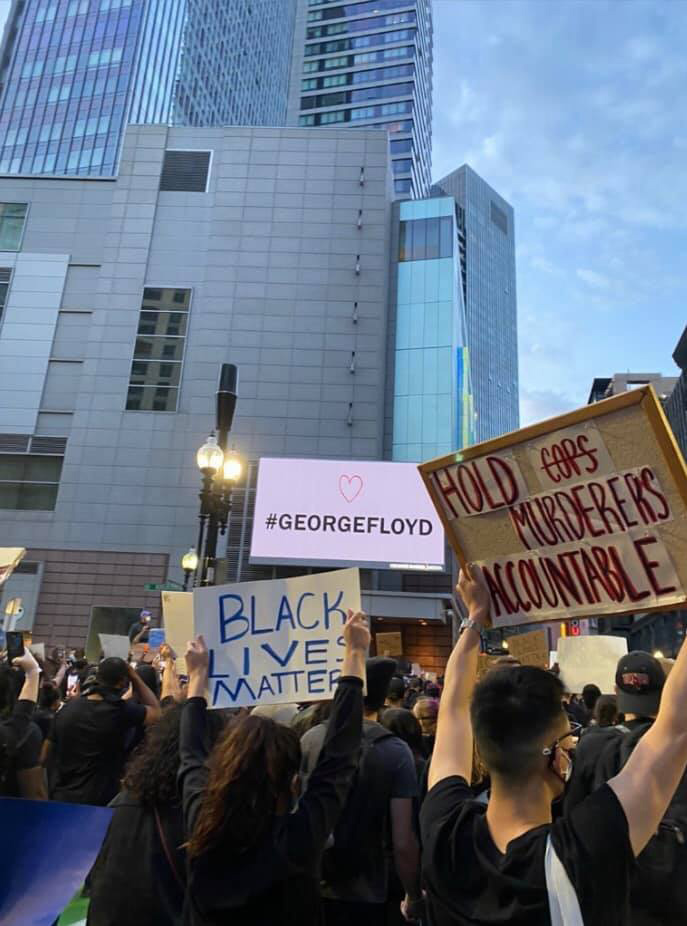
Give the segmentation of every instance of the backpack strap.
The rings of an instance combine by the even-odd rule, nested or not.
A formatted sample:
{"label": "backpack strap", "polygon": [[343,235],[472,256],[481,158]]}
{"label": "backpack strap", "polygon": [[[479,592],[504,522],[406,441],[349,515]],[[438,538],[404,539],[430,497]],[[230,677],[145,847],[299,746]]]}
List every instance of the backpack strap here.
{"label": "backpack strap", "polygon": [[554,848],[550,834],[547,837],[544,865],[550,915],[552,926],[584,926],[578,898],[569,877]]}
{"label": "backpack strap", "polygon": [[179,888],[185,893],[186,889],[186,881],[181,877],[176,864],[173,855],[170,850],[164,833],[157,806],[154,806],[154,812],[157,830],[160,841],[167,861],[170,869]]}

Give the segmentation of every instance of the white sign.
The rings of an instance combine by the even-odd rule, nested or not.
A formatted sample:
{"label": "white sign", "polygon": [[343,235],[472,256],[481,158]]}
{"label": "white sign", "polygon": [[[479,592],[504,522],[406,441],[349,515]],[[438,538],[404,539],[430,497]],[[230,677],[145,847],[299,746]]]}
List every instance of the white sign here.
{"label": "white sign", "polygon": [[381,568],[416,566],[440,569],[444,567],[445,551],[443,527],[414,464],[371,461],[347,461],[262,458],[259,468],[251,549],[251,562],[272,563],[347,565],[352,564]]}
{"label": "white sign", "polygon": [[559,639],[557,660],[560,668],[560,678],[568,692],[580,694],[586,684],[596,684],[603,694],[613,694],[615,690],[615,679],[617,664],[621,657],[627,653],[627,642],[625,638],[612,636],[591,636],[567,637]]}
{"label": "white sign", "polygon": [[195,633],[203,635],[210,652],[209,687],[209,705],[214,708],[315,701],[331,697],[339,677],[344,651],[343,628],[348,610],[359,611],[361,606],[359,576],[357,568],[287,579],[198,588],[193,593]]}
{"label": "white sign", "polygon": [[131,646],[128,636],[123,635],[105,634],[98,634],[103,652],[105,658],[114,657],[118,657],[127,661]]}

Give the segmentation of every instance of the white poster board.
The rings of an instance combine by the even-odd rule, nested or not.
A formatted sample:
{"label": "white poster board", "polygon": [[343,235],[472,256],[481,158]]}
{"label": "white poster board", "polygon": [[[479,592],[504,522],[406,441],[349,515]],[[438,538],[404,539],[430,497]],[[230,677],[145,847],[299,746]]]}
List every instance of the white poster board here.
{"label": "white poster board", "polygon": [[98,635],[103,652],[104,658],[118,657],[127,661],[131,646],[128,636],[123,635],[105,634],[102,633]]}
{"label": "white poster board", "polygon": [[359,576],[357,568],[273,581],[262,581],[196,589],[193,594],[195,633],[203,635],[210,651],[209,705],[214,708],[315,701],[331,697],[336,686],[344,653],[343,628],[348,610],[359,611],[361,606]]}
{"label": "white poster board", "polygon": [[177,656],[176,667],[179,674],[186,675],[186,665],[184,655],[187,644],[194,636],[193,608],[193,592],[169,592],[165,591],[161,595],[162,605],[163,622],[165,633],[165,639]]}
{"label": "white poster board", "polygon": [[560,678],[568,692],[580,694],[586,684],[596,684],[603,694],[614,694],[616,669],[619,659],[627,653],[627,640],[621,637],[611,636],[589,636],[560,638],[558,642],[558,662],[560,670]]}

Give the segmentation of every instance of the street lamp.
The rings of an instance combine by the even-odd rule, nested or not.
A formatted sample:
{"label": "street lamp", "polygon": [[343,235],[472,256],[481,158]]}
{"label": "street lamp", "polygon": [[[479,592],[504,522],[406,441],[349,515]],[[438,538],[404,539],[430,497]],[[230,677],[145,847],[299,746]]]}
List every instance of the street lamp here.
{"label": "street lamp", "polygon": [[198,553],[192,546],[183,556],[181,560],[181,565],[184,572],[184,576],[183,591],[187,590],[190,577],[197,569],[199,561]]}
{"label": "street lamp", "polygon": [[[202,475],[202,485],[200,493],[199,534],[197,548],[197,561],[194,570],[200,585],[214,585],[218,534],[225,534],[231,507],[232,490],[242,474],[242,462],[235,450],[226,450],[227,439],[232,425],[237,400],[238,382],[238,370],[234,364],[222,364],[218,389],[216,396],[216,419],[218,436],[212,433],[196,453],[196,461]],[[207,534],[204,538],[206,526]]]}

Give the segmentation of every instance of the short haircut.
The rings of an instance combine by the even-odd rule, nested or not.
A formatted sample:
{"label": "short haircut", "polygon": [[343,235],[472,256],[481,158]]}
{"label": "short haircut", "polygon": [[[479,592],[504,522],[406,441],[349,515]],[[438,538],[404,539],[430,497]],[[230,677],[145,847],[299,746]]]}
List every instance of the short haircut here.
{"label": "short haircut", "polygon": [[588,711],[593,711],[596,704],[601,695],[601,690],[596,684],[586,684],[582,691],[582,699]]}
{"label": "short haircut", "polygon": [[541,757],[541,749],[554,740],[566,717],[562,706],[563,686],[557,677],[542,669],[530,666],[504,667],[486,674],[475,688],[471,706],[471,717],[476,746],[489,772],[513,780],[524,780],[535,770]]}
{"label": "short haircut", "polygon": [[118,657],[108,657],[100,662],[97,668],[96,677],[97,682],[103,686],[115,688],[122,686],[123,682],[128,679],[128,665],[124,660]]}
{"label": "short haircut", "polygon": [[50,708],[60,701],[60,691],[51,683],[43,683],[40,689],[38,699],[38,706],[41,708]]}
{"label": "short haircut", "polygon": [[602,695],[597,700],[594,709],[594,718],[597,722],[599,726],[613,726],[617,721],[618,717],[617,700],[615,696],[611,695]]}

